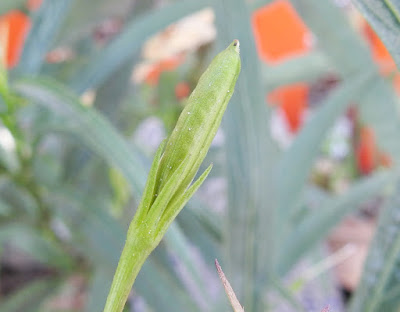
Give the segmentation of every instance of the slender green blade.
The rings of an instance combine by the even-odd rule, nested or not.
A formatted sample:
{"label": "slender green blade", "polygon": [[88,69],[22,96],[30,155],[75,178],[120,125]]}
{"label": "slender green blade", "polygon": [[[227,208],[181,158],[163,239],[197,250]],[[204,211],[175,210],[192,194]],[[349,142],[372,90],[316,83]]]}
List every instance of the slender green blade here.
{"label": "slender green blade", "polygon": [[400,6],[398,1],[394,0],[384,0],[380,1],[374,0],[352,0],[377,33],[393,57],[398,67],[400,64],[400,44],[398,40],[400,33]]}
{"label": "slender green blade", "polygon": [[331,0],[322,1],[316,0],[291,0],[304,22],[310,27],[312,32],[316,35],[319,49],[327,56],[330,63],[345,77],[348,75],[355,74],[364,69],[374,67],[374,63],[372,61],[371,54],[368,50],[366,45],[361,39],[349,22],[343,11]]}
{"label": "slender green blade", "polygon": [[153,34],[161,30],[178,19],[186,15],[202,8],[206,5],[206,1],[180,1],[169,5],[159,10],[153,11],[135,19],[127,25],[122,33],[117,37],[103,50],[97,55],[91,59],[90,63],[76,73],[72,78],[70,84],[73,89],[80,93],[101,83],[111,74],[129,59],[133,55],[137,52],[145,41]]}
{"label": "slender green blade", "polygon": [[334,70],[333,66],[329,63],[329,59],[321,52],[313,52],[308,54],[294,57],[276,65],[263,65],[262,70],[262,79],[266,90],[270,90],[280,86],[300,82],[311,82],[315,81],[326,73],[332,73]]}
{"label": "slender green blade", "polygon": [[[82,253],[94,266],[94,274],[91,281],[91,288],[89,292],[89,300],[85,310],[91,312],[99,311],[99,307],[103,309],[112,280],[126,237],[126,229],[106,211],[106,201],[100,196],[88,199],[84,193],[71,190],[66,186],[61,189],[54,190],[51,196],[59,206],[60,214],[64,220],[76,220],[69,223],[74,230],[74,234],[78,234],[76,245]],[[187,292],[183,289],[182,284],[176,276],[174,268],[166,257],[156,250],[149,258],[144,265],[135,284],[134,288],[156,312],[164,305],[165,311],[181,311],[196,310],[196,303],[192,300]],[[184,246],[182,252],[188,252],[188,247]],[[100,293],[105,295],[97,297]]]}
{"label": "slender green blade", "polygon": [[356,210],[362,202],[371,197],[380,193],[383,189],[393,177],[388,172],[379,172],[354,184],[345,194],[327,200],[321,204],[321,208],[316,211],[299,224],[290,234],[287,238],[282,247],[279,259],[279,274],[283,275],[287,273],[290,268],[308,251],[318,242],[325,237],[336,224],[346,215],[351,212]]}
{"label": "slender green blade", "polygon": [[105,302],[103,298],[107,297],[113,274],[107,267],[101,266],[97,266],[94,268],[94,272],[89,283],[88,292],[87,305],[86,303],[85,311],[90,312],[102,311],[104,307],[104,302]]}
{"label": "slender green blade", "polygon": [[102,84],[99,87],[96,94],[96,99],[93,106],[100,112],[107,117],[116,128],[122,130],[120,122],[121,116],[120,117],[122,103],[124,99],[130,88],[132,88],[130,77],[132,76],[133,60],[129,59],[124,66],[115,72]]}
{"label": "slender green blade", "polygon": [[[370,248],[361,281],[351,305],[350,312],[367,311],[365,312],[382,311],[393,311],[398,309],[399,302],[393,306],[386,306],[385,310],[381,305],[384,301],[386,295],[397,286],[399,285],[400,259],[400,208],[399,204],[400,200],[400,184],[398,180],[395,187],[392,191],[389,197],[384,211],[383,211],[378,224],[378,228]],[[392,299],[394,304],[397,301]]]}
{"label": "slender green blade", "polygon": [[[367,46],[361,39],[349,22],[342,9],[335,5],[333,0],[322,1],[316,0],[294,0],[292,1],[302,18],[317,37],[319,49],[328,57],[330,63],[338,72],[345,79],[355,73],[369,71],[373,72],[374,77],[366,89],[368,92],[360,93],[356,102],[360,107],[361,119],[370,125],[375,130],[380,147],[384,150],[392,155],[395,161],[400,157],[400,142],[391,134],[400,132],[400,123],[397,112],[397,104],[396,97],[393,90],[388,85],[380,75],[373,59],[370,51]],[[356,2],[373,3],[375,8],[380,6],[385,7],[387,3],[394,3],[394,1],[388,0],[383,1],[365,0],[356,0]],[[399,42],[395,38],[392,42]]]}
{"label": "slender green blade", "polygon": [[70,0],[71,4],[71,9],[68,13],[57,38],[57,45],[67,45],[69,46],[84,38],[90,37],[100,24],[108,19],[125,21],[131,14],[133,9],[134,13],[142,6],[147,7],[151,5],[153,1],[151,0],[144,1],[118,0],[108,1],[110,0],[87,0],[83,1],[79,0]]}
{"label": "slender green blade", "polygon": [[290,147],[285,153],[279,164],[277,180],[279,204],[279,212],[281,216],[281,222],[285,222],[299,199],[304,187],[306,181],[314,163],[315,158],[318,156],[321,145],[327,133],[331,128],[336,120],[345,109],[360,93],[365,92],[368,85],[369,75],[360,75],[356,77],[343,82],[343,85],[336,90],[327,98],[313,118],[305,125]]}
{"label": "slender green blade", "polygon": [[230,1],[224,0],[216,8],[218,28],[222,41],[228,42],[235,37],[241,41],[242,70],[235,88],[235,92],[232,98],[224,118],[223,128],[226,139],[226,168],[228,187],[228,208],[225,227],[225,253],[224,266],[239,300],[248,311],[265,311],[261,297],[268,280],[266,276],[273,266],[274,256],[274,223],[273,166],[275,158],[275,147],[270,138],[267,123],[269,115],[265,103],[261,79],[260,67],[251,28],[250,17],[245,1],[238,0]]}
{"label": "slender green blade", "polygon": [[34,14],[33,21],[33,25],[24,46],[23,52],[18,65],[17,71],[20,73],[34,75],[38,73],[44,61],[46,54],[50,49],[66,15],[70,6],[71,0],[45,0],[38,12]]}
{"label": "slender green blade", "polygon": [[82,105],[75,95],[61,85],[53,81],[46,79],[28,79],[15,84],[16,89],[25,96],[44,106],[48,107],[55,113],[64,117],[72,123],[76,128],[75,130],[81,139],[103,157],[111,164],[120,169],[130,183],[134,194],[139,198],[144,187],[145,175],[145,171],[141,162],[135,155],[134,151],[127,145],[125,141],[114,129],[110,123],[94,110]]}
{"label": "slender green blade", "polygon": [[[140,158],[140,153],[133,149],[129,148],[126,142],[115,130],[110,123],[94,110],[81,105],[77,98],[67,90],[58,84],[48,80],[37,79],[21,81],[15,84],[16,89],[26,96],[40,104],[51,108],[54,113],[62,115],[75,124],[75,133],[81,139],[110,163],[121,170],[121,171],[130,183],[132,187],[133,194],[139,198],[144,188],[145,180],[145,166]],[[180,252],[181,259],[187,259],[186,253],[191,249],[188,245],[186,248],[175,248],[174,250]],[[167,232],[165,239],[172,245],[176,244],[175,239]],[[117,258],[120,253],[114,253]],[[102,240],[97,241],[102,245]],[[185,264],[190,267],[190,262]]]}
{"label": "slender green blade", "polygon": [[390,83],[375,75],[364,92],[361,95],[359,107],[362,119],[372,126],[377,138],[377,143],[382,150],[390,155],[394,163],[398,164],[400,157],[400,143],[396,134],[400,132],[400,120],[398,116],[398,97]]}

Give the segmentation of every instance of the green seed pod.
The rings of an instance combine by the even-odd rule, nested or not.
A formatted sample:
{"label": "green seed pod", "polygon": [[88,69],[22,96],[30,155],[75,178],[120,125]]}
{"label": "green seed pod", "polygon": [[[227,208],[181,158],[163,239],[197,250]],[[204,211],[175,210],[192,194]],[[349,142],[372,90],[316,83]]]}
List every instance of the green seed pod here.
{"label": "green seed pod", "polygon": [[201,77],[197,86],[189,97],[188,102],[177,122],[176,126],[167,142],[161,144],[154,158],[148,177],[142,199],[128,231],[127,238],[114,278],[104,311],[109,312],[122,311],[130,290],[141,267],[148,256],[161,240],[168,227],[183,207],[204,181],[211,169],[210,165],[196,181],[190,185],[208,150],[221,122],[223,114],[232,95],[240,70],[239,41],[235,39],[226,49],[216,56],[208,68]]}
{"label": "green seed pod", "polygon": [[217,55],[201,77],[196,87],[190,96],[187,103],[177,122],[176,126],[171,135],[166,145],[158,170],[155,192],[160,192],[163,187],[174,172],[186,157],[192,158],[189,162],[190,170],[179,189],[186,189],[194,177],[207,152],[220,124],[228,103],[233,93],[235,84],[239,74],[241,65],[239,53],[239,40],[234,40],[226,49]]}

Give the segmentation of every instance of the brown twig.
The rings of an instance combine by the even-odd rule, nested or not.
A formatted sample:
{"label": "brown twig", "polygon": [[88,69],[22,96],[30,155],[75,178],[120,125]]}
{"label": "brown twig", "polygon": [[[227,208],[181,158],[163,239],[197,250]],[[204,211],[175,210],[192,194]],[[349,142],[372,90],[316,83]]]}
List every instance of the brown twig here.
{"label": "brown twig", "polygon": [[224,288],[232,307],[234,311],[235,312],[244,312],[244,310],[237,298],[229,282],[225,276],[219,263],[217,259],[215,259],[215,265],[219,276],[223,284]]}

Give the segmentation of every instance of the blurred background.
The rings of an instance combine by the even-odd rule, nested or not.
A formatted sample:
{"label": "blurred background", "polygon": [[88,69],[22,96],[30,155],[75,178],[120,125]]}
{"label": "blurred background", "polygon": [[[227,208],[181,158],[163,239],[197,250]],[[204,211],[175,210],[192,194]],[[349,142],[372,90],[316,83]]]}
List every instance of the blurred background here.
{"label": "blurred background", "polygon": [[153,154],[161,141],[169,134],[200,76],[215,55],[236,38],[241,44],[242,70],[232,99],[203,166],[215,165],[203,186],[178,217],[159,246],[145,263],[127,303],[125,311],[229,311],[229,305],[214,267],[214,258],[218,259],[246,311],[400,311],[400,190],[398,164],[400,159],[399,114],[400,76],[396,66],[399,62],[400,6],[399,1],[347,0],[196,0],[0,0],[0,311],[102,311],[130,222],[140,199]]}

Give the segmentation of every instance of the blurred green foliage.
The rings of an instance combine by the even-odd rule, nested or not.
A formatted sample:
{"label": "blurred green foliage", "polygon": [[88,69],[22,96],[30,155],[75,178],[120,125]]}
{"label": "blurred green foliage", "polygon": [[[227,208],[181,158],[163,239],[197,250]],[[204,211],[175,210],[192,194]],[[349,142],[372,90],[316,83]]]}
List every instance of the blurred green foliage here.
{"label": "blurred green foliage", "polygon": [[[302,305],[282,281],[303,257],[310,257],[330,231],[344,216],[357,210],[363,202],[376,196],[388,199],[351,311],[397,311],[399,306],[399,246],[398,164],[400,157],[398,98],[389,82],[381,77],[366,45],[352,28],[342,10],[330,0],[292,0],[293,5],[317,38],[317,48],[313,53],[275,65],[265,65],[258,59],[251,27],[251,10],[269,1],[224,0],[220,1],[194,0],[168,1],[161,8],[157,1],[99,0],[45,0],[41,9],[33,14],[33,27],[27,39],[19,66],[7,73],[3,69],[0,80],[2,129],[8,130],[16,142],[13,150],[0,142],[0,245],[12,246],[53,271],[51,276],[33,282],[0,301],[0,311],[44,311],[43,304],[65,284],[69,277],[77,274],[85,277],[88,295],[84,311],[102,311],[125,238],[127,228],[143,189],[151,157],[131,140],[139,123],[146,116],[157,115],[171,128],[183,104],[175,99],[172,88],[182,79],[193,83],[205,62],[193,62],[186,71],[165,73],[157,86],[149,89],[131,84],[132,67],[140,61],[140,48],[149,37],[179,19],[197,10],[211,6],[216,14],[217,39],[209,54],[203,51],[205,59],[235,38],[241,40],[242,72],[223,124],[225,144],[211,150],[208,157],[214,162],[213,177],[227,181],[228,208],[221,216],[196,197],[187,205],[160,245],[145,264],[136,282],[132,305],[141,297],[152,311],[219,311],[228,307],[220,286],[218,295],[213,291],[217,276],[212,279],[214,258],[218,258],[246,311],[265,311],[272,306],[266,294],[276,292],[296,310]],[[345,193],[340,195],[315,192],[309,178],[324,139],[336,120],[351,103],[356,103],[363,119],[374,128],[379,145],[391,155],[394,163],[390,172],[378,171],[365,178],[354,181]],[[299,81],[314,81],[333,72],[339,76],[340,84],[327,97],[287,150],[281,152],[270,136],[268,122],[272,110],[265,105],[265,94],[277,86]],[[386,44],[397,62],[399,27],[397,2],[386,0],[384,5],[375,6],[374,0],[355,0],[357,4]],[[111,17],[122,21],[123,28],[110,40],[99,44],[92,35],[100,21]],[[67,46],[76,54],[71,60],[53,64],[45,62],[47,53],[58,46]],[[97,95],[92,107],[82,105],[81,94],[93,89]],[[22,1],[1,0],[0,13],[22,5]],[[318,210],[310,208],[317,197]]]}

